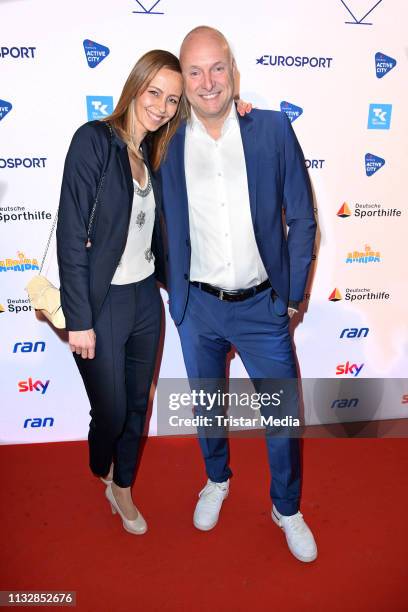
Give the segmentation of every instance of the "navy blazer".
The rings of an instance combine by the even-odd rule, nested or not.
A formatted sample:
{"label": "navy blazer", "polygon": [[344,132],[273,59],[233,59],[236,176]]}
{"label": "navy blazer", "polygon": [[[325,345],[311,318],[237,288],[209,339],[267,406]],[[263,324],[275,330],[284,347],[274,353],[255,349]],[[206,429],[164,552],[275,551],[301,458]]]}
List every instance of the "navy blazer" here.
{"label": "navy blazer", "polygon": [[[289,301],[299,303],[303,298],[312,256],[316,229],[311,188],[303,154],[290,122],[285,113],[276,111],[254,110],[249,114],[239,117],[247,174],[251,214],[257,246],[272,286],[278,295],[273,306],[279,315],[286,313]],[[188,206],[184,159],[186,123],[179,128],[170,145],[166,158],[161,167],[163,198],[163,209],[166,222],[168,245],[168,287],[170,299],[170,312],[177,325],[183,318],[188,297],[190,270],[190,240]],[[282,221],[282,210],[289,230],[287,236]]]}
{"label": "navy blazer", "polygon": [[[81,126],[74,135],[66,157],[61,190],[57,229],[57,250],[60,278],[61,302],[68,331],[90,330],[94,326],[126,244],[134,192],[134,188],[128,155],[127,146],[114,130],[111,143],[108,127],[99,121],[91,121]],[[156,206],[156,217],[152,241],[152,250],[155,256],[156,278],[165,285],[164,258],[160,226],[161,200],[160,182],[150,171]],[[101,191],[91,232],[92,247],[85,248],[89,219],[100,179],[105,167],[107,172]],[[143,142],[144,157],[148,166],[148,144]]]}

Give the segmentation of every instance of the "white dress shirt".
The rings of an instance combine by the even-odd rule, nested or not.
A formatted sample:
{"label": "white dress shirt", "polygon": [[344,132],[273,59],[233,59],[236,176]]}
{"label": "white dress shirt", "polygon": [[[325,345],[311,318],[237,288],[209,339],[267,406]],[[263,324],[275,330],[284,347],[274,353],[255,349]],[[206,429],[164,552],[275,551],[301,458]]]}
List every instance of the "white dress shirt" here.
{"label": "white dress shirt", "polygon": [[[155,218],[155,203],[153,189],[144,197],[140,196],[135,190],[133,201],[127,240],[125,248],[122,257],[112,280],[112,284],[116,285],[120,285],[132,283],[140,281],[154,273],[154,258],[151,248],[153,230]],[[140,188],[140,186],[135,179],[133,179],[134,185]],[[145,167],[146,184],[147,182],[147,170]]]}
{"label": "white dress shirt", "polygon": [[191,250],[190,280],[204,282],[227,290],[242,289],[257,285],[268,278],[256,244],[251,215],[245,159],[238,119],[234,103],[231,110],[224,123],[220,138],[216,141],[210,136],[201,122],[192,110],[191,122],[187,125],[185,143],[185,169],[188,198]]}

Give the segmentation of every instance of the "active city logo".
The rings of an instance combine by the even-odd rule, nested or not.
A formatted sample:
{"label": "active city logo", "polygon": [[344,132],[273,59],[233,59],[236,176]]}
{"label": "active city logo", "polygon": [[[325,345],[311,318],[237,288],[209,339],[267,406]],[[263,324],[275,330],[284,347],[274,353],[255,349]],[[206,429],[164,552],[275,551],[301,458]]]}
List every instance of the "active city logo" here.
{"label": "active city logo", "polygon": [[372,263],[380,263],[381,259],[380,252],[372,250],[371,246],[365,244],[364,252],[357,251],[349,252],[345,260],[346,263],[361,263],[365,264]]}
{"label": "active city logo", "polygon": [[363,337],[363,338],[367,337],[370,328],[364,327],[361,328],[346,328],[342,330],[339,337],[342,339],[345,338],[349,339],[351,338],[353,339]]}
{"label": "active city logo", "polygon": [[5,47],[0,47],[0,59],[34,59],[36,51],[36,47],[31,47],[33,46],[27,47],[23,46],[19,47],[14,46],[12,47],[7,47],[3,46]]}
{"label": "active city logo", "polygon": [[104,118],[110,115],[113,111],[113,97],[109,96],[87,96],[86,99],[87,105],[87,109],[88,121],[96,120]]}
{"label": "active city logo", "polygon": [[12,110],[12,105],[10,102],[0,99],[0,121],[4,119],[8,113]]}
{"label": "active city logo", "polygon": [[320,68],[330,68],[333,57],[319,57],[315,56],[311,57],[307,56],[297,56],[269,55],[265,54],[256,59],[256,65],[277,67],[281,67]]}
{"label": "active city logo", "polygon": [[383,0],[378,0],[375,2],[372,0],[368,3],[363,3],[367,6],[365,7],[370,9],[359,19],[354,15],[353,10],[355,13],[355,7],[358,8],[360,7],[355,5],[359,5],[362,3],[355,0],[340,0],[343,5],[351,16],[354,21],[346,21],[345,24],[368,25],[373,25],[372,22],[368,22],[364,21],[374,10]]}
{"label": "active city logo", "polygon": [[[31,312],[33,309],[28,298],[27,299],[19,298],[16,299],[8,298],[6,302],[7,306],[7,312],[15,314],[19,314],[25,312]],[[3,312],[6,312],[6,310],[3,306]],[[1,309],[0,307],[0,312],[2,312]]]}
{"label": "active city logo", "polygon": [[280,104],[280,109],[283,113],[284,111],[292,123],[303,113],[303,109],[291,103],[286,101],[282,101]]}
{"label": "active city logo", "polygon": [[54,418],[50,417],[46,417],[42,418],[29,418],[25,419],[23,428],[31,427],[29,428],[49,427],[53,427],[54,425]]}
{"label": "active city logo", "polygon": [[377,78],[382,78],[392,70],[396,66],[397,62],[394,58],[390,57],[385,54],[381,52],[377,52],[375,55],[375,72]]}
{"label": "active city logo", "polygon": [[403,211],[401,209],[391,208],[385,209],[381,204],[372,202],[364,203],[355,202],[353,205],[354,209],[353,212],[347,202],[344,202],[336,214],[339,217],[344,219],[353,216],[359,219],[370,218],[399,217],[401,216]]}
{"label": "active city logo", "polygon": [[356,377],[358,376],[362,369],[364,365],[364,362],[360,365],[359,365],[355,363],[351,364],[348,360],[345,364],[338,364],[336,368],[336,376],[339,375],[350,375]]}
{"label": "active city logo", "polygon": [[46,164],[47,157],[32,157],[21,158],[17,157],[7,158],[0,158],[0,169],[6,169],[4,168],[12,169],[16,169],[22,167],[27,169],[30,168],[45,168]]}
{"label": "active city logo", "polygon": [[36,391],[43,395],[45,394],[49,386],[50,380],[44,382],[37,380],[33,382],[33,378],[31,377],[26,381],[22,381],[18,382],[18,388],[21,393],[27,392],[31,392]]}
{"label": "active city logo", "polygon": [[332,409],[341,408],[339,409],[348,408],[354,408],[358,406],[359,400],[358,398],[351,398],[349,399],[346,398],[342,399],[335,399],[331,405],[331,409]]}
{"label": "active city logo", "polygon": [[24,272],[30,270],[39,270],[38,260],[34,258],[33,259],[27,258],[24,253],[18,251],[17,255],[18,259],[10,259],[0,260],[0,272],[14,271],[15,272]]}
{"label": "active city logo", "polygon": [[384,159],[375,155],[371,153],[367,153],[365,156],[365,164],[366,176],[370,177],[383,167],[385,163]]}
{"label": "active city logo", "polygon": [[392,104],[385,104],[373,103],[369,105],[368,121],[367,128],[370,129],[390,129],[391,124]]}
{"label": "active city logo", "polygon": [[0,207],[0,222],[5,223],[13,222],[18,221],[42,221],[51,220],[52,214],[44,210],[29,211],[23,206],[8,206],[4,207]]}
{"label": "active city logo", "polygon": [[29,340],[24,342],[16,342],[13,348],[13,353],[21,352],[24,353],[40,352],[44,352],[47,344],[43,341],[30,342]]}
{"label": "active city logo", "polygon": [[326,160],[324,159],[305,159],[305,164],[307,169],[322,169],[324,164]]}
{"label": "active city logo", "polygon": [[153,10],[157,7],[161,0],[157,0],[151,5],[149,9],[144,6],[140,0],[135,0],[135,1],[139,6],[142,10],[134,10],[133,13],[142,14],[157,15],[161,15],[165,14],[163,12],[155,11]]}
{"label": "active city logo", "polygon": [[83,43],[86,59],[89,67],[94,68],[100,64],[109,54],[110,52],[109,48],[103,45],[87,39],[83,41]]}

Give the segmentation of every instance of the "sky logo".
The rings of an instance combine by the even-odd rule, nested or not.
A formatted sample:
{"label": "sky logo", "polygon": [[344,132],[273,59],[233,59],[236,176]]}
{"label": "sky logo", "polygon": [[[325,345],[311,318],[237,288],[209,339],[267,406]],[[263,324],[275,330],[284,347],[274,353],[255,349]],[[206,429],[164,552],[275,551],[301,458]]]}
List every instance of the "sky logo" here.
{"label": "sky logo", "polygon": [[19,392],[29,392],[36,391],[41,393],[42,395],[46,393],[50,380],[45,381],[45,384],[39,380],[33,382],[33,379],[31,377],[26,381],[20,381],[18,384]]}
{"label": "sky logo", "polygon": [[391,104],[374,104],[369,105],[368,126],[367,124],[368,129],[390,129],[392,106]]}
{"label": "sky logo", "polygon": [[110,115],[113,111],[113,96],[86,96],[87,107],[88,121],[97,120],[105,118]]}
{"label": "sky logo", "polygon": [[353,14],[352,9],[355,10],[354,7],[356,3],[356,0],[347,0],[347,2],[344,0],[340,0],[340,1],[346,9],[353,19],[353,21],[346,21],[345,24],[369,25],[374,25],[369,22],[365,22],[364,20],[383,0],[378,0],[375,2],[371,1],[369,10],[359,19]]}
{"label": "sky logo", "polygon": [[100,64],[109,54],[110,52],[109,48],[103,45],[97,43],[86,38],[83,43],[86,59],[89,67],[94,68]]}
{"label": "sky logo", "polygon": [[385,163],[385,160],[368,152],[365,156],[365,162],[366,176],[370,177],[383,167]]}
{"label": "sky logo", "polygon": [[145,9],[147,8],[138,0],[135,0],[136,2],[142,10],[137,10],[133,11],[133,13],[142,14],[151,14],[162,15],[165,13],[157,11],[152,10],[159,4],[161,0],[156,0],[149,9]]}
{"label": "sky logo", "polygon": [[357,377],[361,371],[364,365],[364,363],[360,365],[355,364],[357,363],[352,364],[348,361],[344,364],[339,364],[336,368],[336,375],[349,375],[355,377]]}
{"label": "sky logo", "polygon": [[292,124],[303,112],[302,108],[290,103],[286,101],[282,101],[280,104],[280,111],[285,112]]}
{"label": "sky logo", "polygon": [[4,100],[0,99],[0,121],[3,120],[6,115],[10,112],[12,108],[12,104],[11,103]]}
{"label": "sky logo", "polygon": [[378,51],[375,55],[375,62],[376,78],[382,78],[396,66],[397,62],[395,59],[388,56]]}

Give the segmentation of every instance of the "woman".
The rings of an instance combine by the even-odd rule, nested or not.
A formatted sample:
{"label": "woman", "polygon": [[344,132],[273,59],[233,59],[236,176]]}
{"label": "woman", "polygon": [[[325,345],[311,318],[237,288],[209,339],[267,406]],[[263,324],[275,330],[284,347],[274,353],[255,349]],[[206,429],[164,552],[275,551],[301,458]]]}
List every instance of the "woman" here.
{"label": "woman", "polygon": [[74,135],[65,163],[57,229],[57,248],[61,286],[61,300],[69,336],[69,344],[84,382],[90,403],[89,453],[91,470],[107,484],[106,496],[114,513],[118,512],[127,531],[133,534],[143,534],[148,529],[145,520],[132,501],[131,486],[134,477],[155,365],[161,326],[161,301],[156,279],[164,282],[164,262],[160,228],[160,187],[152,171],[157,170],[181,118],[182,78],[178,59],[168,51],[156,50],[145,54],[132,69],[113,114],[105,122],[93,121],[81,126]]}

